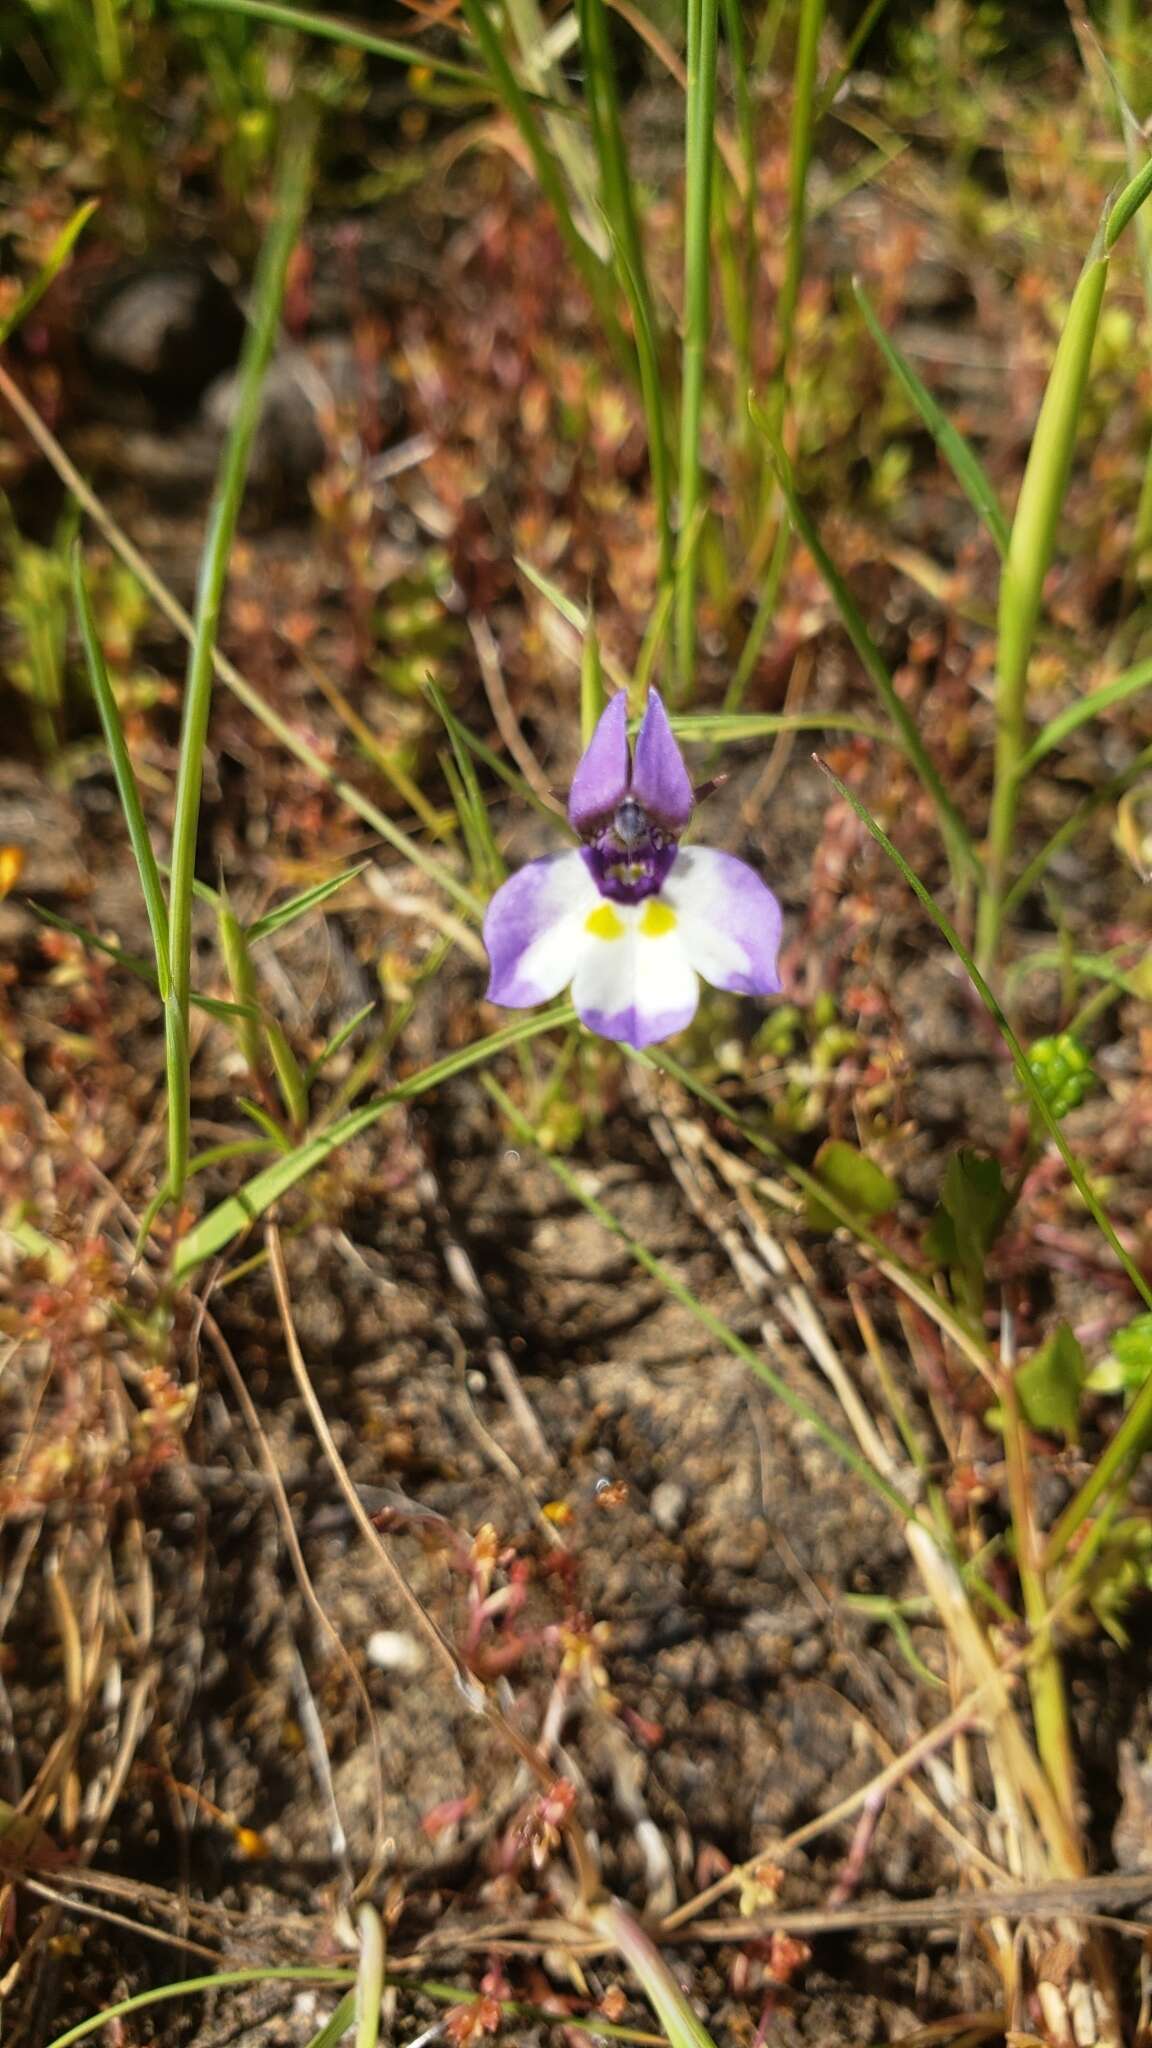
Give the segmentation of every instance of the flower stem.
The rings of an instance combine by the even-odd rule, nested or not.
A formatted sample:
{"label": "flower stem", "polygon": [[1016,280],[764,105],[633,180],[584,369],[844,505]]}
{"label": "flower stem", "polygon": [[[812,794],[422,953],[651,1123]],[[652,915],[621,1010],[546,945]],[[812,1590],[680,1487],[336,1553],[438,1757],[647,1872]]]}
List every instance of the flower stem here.
{"label": "flower stem", "polygon": [[980,971],[985,977],[993,970],[998,949],[1027,740],[1026,693],[1028,667],[1040,613],[1044,581],[1052,559],[1057,524],[1067,490],[1076,435],[1108,272],[1108,257],[1102,250],[1094,250],[1081,273],[1064,325],[1036,425],[1001,576],[998,616],[998,653],[996,757],[985,880],[980,894],[975,954]]}

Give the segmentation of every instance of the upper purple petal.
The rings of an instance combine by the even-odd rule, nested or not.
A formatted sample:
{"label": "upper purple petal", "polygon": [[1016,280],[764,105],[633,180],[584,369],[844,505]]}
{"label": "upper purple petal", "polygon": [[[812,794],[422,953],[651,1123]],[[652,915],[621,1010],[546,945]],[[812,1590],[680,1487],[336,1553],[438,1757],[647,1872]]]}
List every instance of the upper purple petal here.
{"label": "upper purple petal", "polygon": [[602,714],[577,768],[568,798],[568,816],[574,828],[582,834],[598,821],[609,818],[627,793],[629,782],[629,755],[627,733],[627,693],[622,690],[613,697]]}
{"label": "upper purple petal", "polygon": [[672,732],[661,698],[655,690],[651,690],[636,744],[631,789],[633,795],[649,815],[660,823],[678,831],[687,824],[694,806],[693,789],[681,752]]}

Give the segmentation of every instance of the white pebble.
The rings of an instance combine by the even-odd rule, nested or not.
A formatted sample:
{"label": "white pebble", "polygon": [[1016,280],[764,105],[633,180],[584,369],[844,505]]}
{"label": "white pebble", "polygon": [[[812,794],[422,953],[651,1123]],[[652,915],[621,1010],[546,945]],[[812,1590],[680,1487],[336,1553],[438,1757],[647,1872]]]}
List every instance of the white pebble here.
{"label": "white pebble", "polygon": [[369,1662],[377,1668],[402,1676],[415,1676],[424,1669],[426,1660],[424,1648],[414,1636],[402,1631],[378,1630],[369,1637],[366,1648]]}

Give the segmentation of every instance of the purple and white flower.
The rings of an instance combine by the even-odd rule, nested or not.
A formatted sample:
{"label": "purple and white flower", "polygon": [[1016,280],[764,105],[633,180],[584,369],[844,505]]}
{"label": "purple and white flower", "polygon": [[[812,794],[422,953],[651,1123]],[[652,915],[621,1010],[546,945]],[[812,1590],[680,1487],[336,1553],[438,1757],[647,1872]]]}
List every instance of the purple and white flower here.
{"label": "purple and white flower", "polygon": [[723,851],[679,844],[696,805],[692,784],[659,695],[652,690],[631,758],[625,692],[614,696],[602,715],[575,773],[567,813],[582,842],[579,848],[533,861],[510,878],[492,897],[483,926],[491,967],[488,1000],[507,1007],[528,1007],[553,999],[568,985],[582,1023],[604,1037],[644,1048],[687,1027],[699,1003],[699,977],[718,988],[751,995],[777,994],[781,911],[776,898],[750,866]]}

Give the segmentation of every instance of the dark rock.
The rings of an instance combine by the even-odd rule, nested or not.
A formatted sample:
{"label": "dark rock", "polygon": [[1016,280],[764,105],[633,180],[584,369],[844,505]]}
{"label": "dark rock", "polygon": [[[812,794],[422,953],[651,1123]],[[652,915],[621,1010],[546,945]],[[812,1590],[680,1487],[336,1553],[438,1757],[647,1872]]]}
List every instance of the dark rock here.
{"label": "dark rock", "polygon": [[[258,488],[276,490],[290,498],[299,495],[324,464],[326,449],[317,411],[324,398],[324,383],[306,356],[298,350],[285,350],[270,363],[264,382],[260,415],[252,451],[250,474]],[[215,436],[223,437],[231,427],[239,395],[239,370],[231,369],[215,379],[203,396],[201,419]]]}
{"label": "dark rock", "polygon": [[237,362],[245,327],[244,315],[229,289],[208,266],[187,258],[172,258],[121,269],[103,281],[81,338],[90,371],[114,401],[133,397],[163,411],[192,412],[211,381]]}

